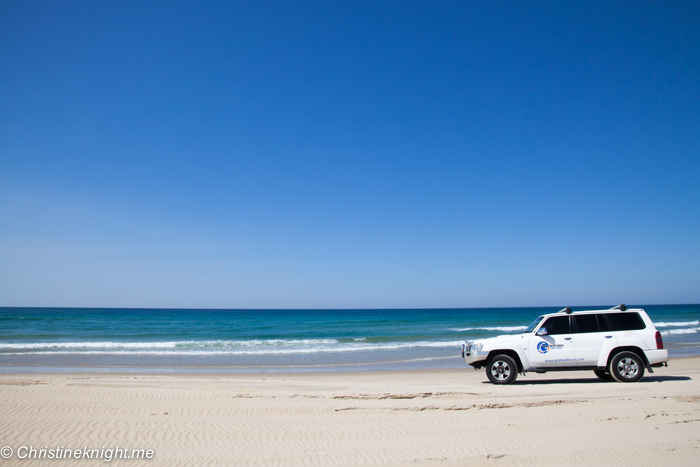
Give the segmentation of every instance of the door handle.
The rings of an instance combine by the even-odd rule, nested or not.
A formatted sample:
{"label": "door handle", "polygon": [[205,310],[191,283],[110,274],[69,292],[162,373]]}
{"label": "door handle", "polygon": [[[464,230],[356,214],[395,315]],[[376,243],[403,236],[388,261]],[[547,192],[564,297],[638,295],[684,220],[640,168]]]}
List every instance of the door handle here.
{"label": "door handle", "polygon": [[608,339],[612,338],[612,336],[605,336],[606,339]]}
{"label": "door handle", "polygon": [[567,337],[569,338],[565,338],[565,340],[570,340],[573,338]]}

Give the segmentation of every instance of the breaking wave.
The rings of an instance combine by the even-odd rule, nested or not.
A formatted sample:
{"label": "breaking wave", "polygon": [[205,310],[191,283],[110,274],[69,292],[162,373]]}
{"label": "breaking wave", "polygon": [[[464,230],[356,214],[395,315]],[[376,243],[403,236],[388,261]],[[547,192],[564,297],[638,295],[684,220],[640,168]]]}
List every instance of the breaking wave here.
{"label": "breaking wave", "polygon": [[671,327],[692,326],[696,326],[700,325],[700,321],[696,320],[695,321],[677,322],[663,322],[655,323],[656,328]]}
{"label": "breaking wave", "polygon": [[145,342],[76,342],[54,343],[0,343],[0,355],[159,355],[182,356],[211,355],[265,355],[288,354],[306,354],[332,352],[378,351],[417,348],[436,348],[459,347],[462,341],[428,341],[368,343],[360,339],[350,342],[344,342],[334,339],[307,339],[293,340],[273,339],[271,340],[236,340]]}
{"label": "breaking wave", "polygon": [[677,335],[690,334],[694,334],[698,333],[699,330],[700,332],[700,327],[696,328],[691,328],[675,329],[660,331],[660,332],[662,336]]}
{"label": "breaking wave", "polygon": [[492,327],[478,327],[456,328],[450,328],[451,331],[463,332],[477,330],[495,331],[504,332],[512,332],[523,331],[527,329],[527,326],[494,326]]}

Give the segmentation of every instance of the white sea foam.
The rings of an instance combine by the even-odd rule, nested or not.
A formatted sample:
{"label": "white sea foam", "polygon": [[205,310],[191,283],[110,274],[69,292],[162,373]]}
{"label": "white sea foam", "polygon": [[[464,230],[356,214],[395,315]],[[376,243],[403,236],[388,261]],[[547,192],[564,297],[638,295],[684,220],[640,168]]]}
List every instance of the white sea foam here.
{"label": "white sea foam", "polygon": [[661,335],[664,336],[674,335],[693,334],[698,333],[699,330],[700,332],[700,327],[696,328],[690,328],[676,329],[660,331]]}
{"label": "white sea foam", "polygon": [[675,322],[663,322],[655,323],[656,328],[671,327],[692,326],[696,326],[700,325],[700,321],[696,320],[695,321]]}
{"label": "white sea foam", "polygon": [[310,354],[315,353],[338,352],[381,351],[415,348],[442,348],[453,347],[458,348],[462,341],[431,341],[368,343],[362,341],[347,343],[342,343],[334,339],[310,339],[308,340],[261,340],[239,341],[186,341],[164,342],[126,342],[122,343],[112,342],[34,343],[14,344],[0,343],[0,355],[132,355],[177,356],[241,355]]}
{"label": "white sea foam", "polygon": [[336,339],[303,339],[295,340],[274,339],[268,340],[226,341],[221,340],[211,341],[177,341],[155,342],[81,342],[37,343],[18,343],[14,344],[6,343],[0,343],[0,350],[7,349],[92,349],[96,348],[103,349],[169,349],[195,347],[212,348],[234,346],[253,347],[267,345],[281,346],[306,345],[330,345],[339,343]]}
{"label": "white sea foam", "polygon": [[504,332],[508,332],[523,331],[527,329],[527,326],[495,326],[493,327],[478,327],[456,328],[450,328],[451,331],[463,332],[477,330],[495,331]]}

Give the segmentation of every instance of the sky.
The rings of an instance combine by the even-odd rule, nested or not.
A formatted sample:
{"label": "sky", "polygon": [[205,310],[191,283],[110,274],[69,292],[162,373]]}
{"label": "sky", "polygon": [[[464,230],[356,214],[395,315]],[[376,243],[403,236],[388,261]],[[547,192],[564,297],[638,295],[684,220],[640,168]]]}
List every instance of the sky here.
{"label": "sky", "polygon": [[0,1],[0,306],[228,308],[418,308],[700,303],[700,2],[364,1],[242,2],[224,1]]}

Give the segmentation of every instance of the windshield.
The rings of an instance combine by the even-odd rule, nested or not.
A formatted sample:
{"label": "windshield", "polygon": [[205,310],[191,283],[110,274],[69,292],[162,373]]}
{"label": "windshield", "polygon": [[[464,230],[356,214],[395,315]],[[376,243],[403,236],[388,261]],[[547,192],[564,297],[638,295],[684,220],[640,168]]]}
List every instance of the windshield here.
{"label": "windshield", "polygon": [[523,333],[531,333],[537,326],[542,320],[545,317],[543,316],[539,316],[533,321]]}

